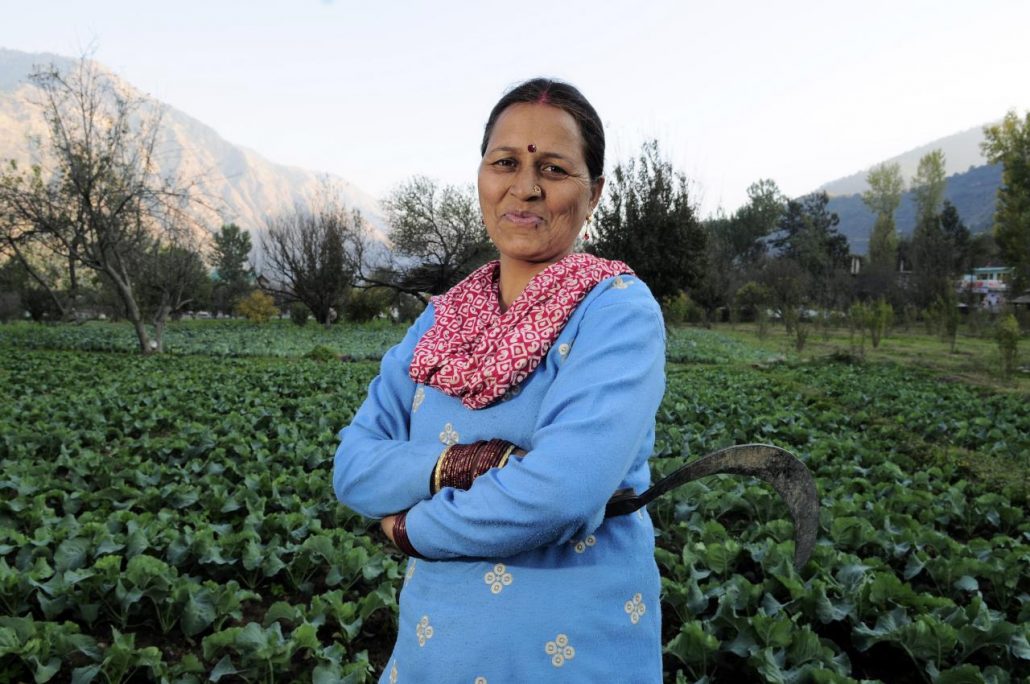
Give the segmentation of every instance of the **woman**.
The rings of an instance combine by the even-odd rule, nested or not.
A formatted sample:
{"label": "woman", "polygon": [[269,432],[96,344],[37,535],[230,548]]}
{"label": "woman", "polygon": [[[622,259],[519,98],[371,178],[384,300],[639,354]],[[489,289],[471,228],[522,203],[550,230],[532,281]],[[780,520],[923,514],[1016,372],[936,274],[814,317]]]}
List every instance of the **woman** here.
{"label": "woman", "polygon": [[483,220],[500,256],[433,301],[399,345],[388,352],[359,412],[343,432],[335,461],[334,486],[338,499],[365,516],[381,518],[384,532],[410,557],[400,598],[399,634],[381,682],[655,682],[661,680],[659,578],[653,555],[653,528],[646,511],[604,520],[605,503],[618,488],[645,489],[650,480],[647,461],[654,444],[654,417],[664,390],[664,328],[657,302],[625,264],[571,252],[577,237],[600,198],[603,185],[604,133],[595,109],[569,84],[534,78],[509,91],[493,108],[484,134],[478,184]]}

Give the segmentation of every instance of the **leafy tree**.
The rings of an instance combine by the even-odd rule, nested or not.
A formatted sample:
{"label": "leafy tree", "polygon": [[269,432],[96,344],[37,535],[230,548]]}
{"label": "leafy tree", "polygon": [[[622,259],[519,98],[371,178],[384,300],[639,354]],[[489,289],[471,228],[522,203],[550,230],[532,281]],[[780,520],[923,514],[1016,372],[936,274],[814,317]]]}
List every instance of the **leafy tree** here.
{"label": "leafy tree", "polygon": [[292,210],[267,218],[267,231],[261,239],[265,270],[257,280],[262,289],[269,293],[279,295],[287,301],[300,301],[306,305],[320,324],[329,325],[335,317],[338,308],[342,305],[345,292],[360,269],[359,262],[366,236],[364,224],[359,212],[349,212],[325,190],[312,209],[298,205]]}
{"label": "leafy tree", "polygon": [[766,179],[752,184],[747,190],[748,201],[730,216],[721,216],[704,221],[706,236],[706,273],[701,285],[694,289],[693,296],[709,313],[722,306],[732,307],[734,303],[734,293],[746,282],[756,276],[767,254],[767,237],[776,230],[776,226],[784,210],[785,200],[774,181]]}
{"label": "leafy tree", "polygon": [[835,271],[847,268],[849,259],[849,247],[846,236],[835,230],[840,218],[828,209],[829,196],[824,192],[818,192],[788,202],[784,213],[778,225],[779,233],[771,242],[781,258],[795,261],[812,280],[812,286],[818,290],[829,284]]}
{"label": "leafy tree", "polygon": [[893,270],[896,264],[897,252],[897,237],[895,228],[894,213],[899,206],[904,189],[904,181],[902,177],[899,163],[885,163],[870,170],[866,178],[869,188],[862,196],[863,202],[876,216],[869,244],[869,264],[885,265]]}
{"label": "leafy tree", "polygon": [[379,269],[379,274],[362,275],[367,283],[387,287],[416,296],[426,303],[425,293],[440,295],[497,254],[485,231],[475,190],[471,187],[439,186],[437,182],[424,176],[415,176],[396,188],[384,202],[390,227],[389,238],[393,246],[393,259],[388,267]]}
{"label": "leafy tree", "polygon": [[919,222],[912,236],[910,250],[914,272],[912,278],[912,294],[918,306],[926,307],[944,296],[950,285],[949,264],[951,260],[947,241],[941,228],[940,216],[936,216]]}
{"label": "leafy tree", "polygon": [[1019,293],[1030,288],[1030,112],[1026,113],[1022,122],[1014,111],[1009,111],[1000,124],[989,126],[984,129],[985,140],[981,146],[989,162],[1002,164],[1002,184],[998,191],[998,200],[994,220],[994,232],[1001,255],[1006,264],[1014,268],[1013,293]]}
{"label": "leafy tree", "polygon": [[231,223],[222,226],[218,233],[213,236],[212,259],[216,281],[214,292],[217,308],[223,312],[231,311],[234,303],[252,288],[252,275],[248,259],[252,246],[250,234],[235,224]]}
{"label": "leafy tree", "polygon": [[690,199],[685,175],[675,170],[670,162],[662,157],[656,139],[643,144],[639,157],[617,165],[608,179],[605,197],[596,210],[590,251],[598,256],[626,261],[648,285],[659,300],[674,296],[682,290],[699,286],[705,271],[706,236]]}
{"label": "leafy tree", "polygon": [[38,88],[49,137],[35,142],[41,163],[23,171],[13,164],[0,178],[0,220],[5,238],[16,238],[21,245],[30,242],[63,258],[69,265],[69,276],[74,291],[77,265],[95,271],[111,284],[135,330],[142,354],[152,350],[135,286],[138,275],[133,270],[141,261],[133,257],[155,240],[165,241],[168,237],[190,232],[193,226],[186,210],[191,202],[191,185],[159,175],[155,150],[161,115],[150,102],[119,89],[92,62],[82,57],[67,73],[52,65],[35,69],[29,80]]}
{"label": "leafy tree", "polygon": [[943,208],[939,214],[922,219],[913,233],[910,252],[915,272],[913,278],[913,295],[920,306],[926,307],[938,299],[947,298],[949,291],[954,290],[953,280],[972,265],[971,235],[955,208],[949,201],[944,201]]}
{"label": "leafy tree", "polygon": [[948,266],[948,272],[950,276],[956,276],[968,271],[973,267],[971,256],[972,239],[969,229],[962,220],[955,206],[945,199],[940,217],[940,224],[942,237],[946,244],[948,253],[951,257]]}
{"label": "leafy tree", "polygon": [[204,300],[210,295],[211,282],[202,257],[198,251],[181,244],[163,244],[155,239],[140,257],[140,264],[134,268],[136,275],[136,288],[141,309],[149,315],[156,331],[151,345],[159,352],[163,352],[163,332],[169,316],[181,311],[189,304]]}
{"label": "leafy tree", "polygon": [[945,156],[942,150],[936,149],[925,155],[919,161],[916,174],[912,180],[912,190],[917,211],[916,222],[917,229],[921,225],[934,221],[940,212],[943,201],[946,184]]}
{"label": "leafy tree", "polygon": [[760,262],[767,252],[766,238],[775,231],[785,209],[786,200],[775,182],[770,179],[762,179],[752,184],[747,190],[748,201],[734,213],[724,232],[724,240],[729,246],[735,266],[739,268],[753,267]]}
{"label": "leafy tree", "polygon": [[[74,316],[79,292],[79,280],[75,261],[62,258],[44,246],[43,234],[37,231],[13,210],[6,217],[0,218],[0,257],[7,257],[4,267],[21,275],[16,282],[12,281],[8,287],[25,303],[32,302],[31,313],[33,320],[40,320],[44,317],[64,319],[70,319]],[[13,161],[9,163],[10,175],[0,177],[0,203],[5,196],[10,203],[8,192],[16,191],[17,166]]]}

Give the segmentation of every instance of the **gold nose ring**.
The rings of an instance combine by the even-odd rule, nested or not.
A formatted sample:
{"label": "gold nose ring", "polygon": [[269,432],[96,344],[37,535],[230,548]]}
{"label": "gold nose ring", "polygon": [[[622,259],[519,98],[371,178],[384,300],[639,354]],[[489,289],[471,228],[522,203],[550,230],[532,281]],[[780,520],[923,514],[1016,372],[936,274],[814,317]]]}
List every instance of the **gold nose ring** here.
{"label": "gold nose ring", "polygon": [[533,188],[533,192],[538,195],[542,193],[542,188],[538,185],[534,185]]}

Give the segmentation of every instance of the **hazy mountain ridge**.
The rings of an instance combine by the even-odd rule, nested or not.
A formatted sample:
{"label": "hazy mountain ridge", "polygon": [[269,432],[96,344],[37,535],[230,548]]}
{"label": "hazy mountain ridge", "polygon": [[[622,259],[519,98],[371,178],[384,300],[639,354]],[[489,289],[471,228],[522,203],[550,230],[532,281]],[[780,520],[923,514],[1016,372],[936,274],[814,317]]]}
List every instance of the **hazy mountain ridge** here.
{"label": "hazy mountain ridge", "polygon": [[985,165],[987,161],[980,149],[980,145],[984,138],[983,127],[998,122],[990,122],[981,126],[975,127],[935,140],[873,165],[866,169],[836,180],[823,184],[819,189],[824,190],[831,196],[845,196],[859,194],[867,190],[866,175],[870,169],[882,163],[898,163],[905,181],[909,183],[916,172],[920,158],[936,149],[941,149],[945,156],[945,170],[948,175],[964,173],[974,167]]}
{"label": "hazy mountain ridge", "polygon": [[[326,178],[339,189],[345,204],[360,211],[381,236],[385,223],[377,200],[353,184],[339,177],[270,162],[252,150],[230,143],[204,123],[166,104],[159,103],[162,109],[162,124],[158,142],[157,157],[162,175],[177,175],[184,179],[197,179],[210,209],[198,210],[208,235],[218,229],[223,222],[234,222],[253,233],[261,233],[267,216],[316,197]],[[26,80],[34,66],[52,63],[60,69],[71,67],[76,60],[47,53],[33,54],[0,48],[0,160],[13,159],[23,163],[32,161],[29,136],[46,136],[48,132],[41,110],[34,104],[39,91]],[[109,77],[118,89],[133,95],[141,94],[133,86],[101,66],[103,73]]]}
{"label": "hazy mountain ridge", "polygon": [[[948,177],[944,198],[954,204],[961,218],[973,234],[992,229],[997,191],[1001,183],[1001,165],[983,165]],[[859,194],[831,197],[828,206],[829,210],[836,213],[840,219],[837,229],[848,238],[853,254],[866,254],[875,216],[865,205]],[[907,190],[894,216],[897,231],[900,236],[911,235],[915,226],[916,210],[912,192]]]}

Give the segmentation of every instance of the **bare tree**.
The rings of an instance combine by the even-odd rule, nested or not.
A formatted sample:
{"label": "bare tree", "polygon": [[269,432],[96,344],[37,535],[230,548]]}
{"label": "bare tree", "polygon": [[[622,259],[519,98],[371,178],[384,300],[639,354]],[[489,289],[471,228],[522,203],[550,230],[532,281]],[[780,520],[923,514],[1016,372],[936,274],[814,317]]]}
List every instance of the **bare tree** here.
{"label": "bare tree", "polygon": [[297,204],[294,209],[268,218],[266,231],[261,239],[264,267],[258,281],[263,290],[291,301],[299,301],[307,305],[318,322],[328,325],[332,322],[332,312],[341,306],[345,292],[361,269],[359,264],[365,252],[367,232],[359,212],[350,212],[326,191],[312,209]]}
{"label": "bare tree", "polygon": [[13,164],[0,178],[0,216],[5,224],[4,235],[21,241],[32,240],[66,259],[74,287],[76,264],[98,272],[113,286],[136,333],[142,354],[161,346],[157,339],[152,346],[134,287],[135,256],[155,239],[161,241],[179,231],[189,231],[192,220],[186,211],[192,201],[191,186],[175,178],[160,177],[154,149],[161,120],[160,112],[150,100],[127,92],[102,73],[95,63],[84,57],[65,73],[53,65],[36,68],[29,79],[41,92],[41,106],[50,132],[47,140],[34,142],[43,162],[23,172]]}
{"label": "bare tree", "polygon": [[391,228],[388,236],[392,244],[394,258],[388,269],[366,279],[376,285],[385,285],[416,296],[426,302],[425,293],[436,294],[443,293],[496,254],[484,228],[475,191],[472,187],[440,186],[430,178],[417,175],[395,189],[384,202]]}

